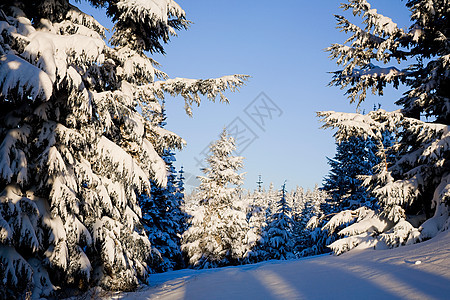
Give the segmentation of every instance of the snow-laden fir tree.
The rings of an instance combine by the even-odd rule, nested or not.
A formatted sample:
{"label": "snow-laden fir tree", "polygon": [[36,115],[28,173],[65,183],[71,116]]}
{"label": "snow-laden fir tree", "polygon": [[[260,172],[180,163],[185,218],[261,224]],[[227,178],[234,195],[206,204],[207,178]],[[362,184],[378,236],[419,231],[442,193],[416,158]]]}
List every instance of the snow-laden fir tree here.
{"label": "snow-laden fir tree", "polygon": [[163,187],[152,181],[150,195],[144,194],[139,198],[142,212],[144,226],[152,246],[158,251],[162,258],[163,262],[153,267],[156,271],[165,271],[184,267],[183,256],[181,250],[181,235],[186,229],[186,221],[187,216],[183,209],[183,192],[179,188],[179,184],[175,168],[172,163],[175,161],[174,153],[169,150],[165,150],[162,156],[168,167],[167,185]]}
{"label": "snow-laden fir tree", "polygon": [[292,191],[292,214],[294,215],[300,212],[302,209],[304,205],[305,201],[305,195],[304,188],[300,186],[297,185],[294,191]]}
{"label": "snow-laden fir tree", "polygon": [[363,205],[370,205],[375,201],[366,187],[362,185],[363,181],[360,176],[363,175],[372,175],[374,166],[378,164],[379,159],[376,155],[377,149],[371,140],[353,136],[346,140],[336,144],[336,153],[332,160],[328,158],[328,163],[330,167],[329,173],[324,179],[323,186],[323,190],[327,191],[330,196],[329,204],[337,206],[334,210],[340,209],[357,208]]}
{"label": "snow-laden fir tree", "polygon": [[[152,246],[157,250],[162,262],[157,259],[152,267],[155,271],[165,271],[184,267],[183,256],[181,250],[181,234],[186,230],[186,215],[182,208],[184,203],[183,196],[183,171],[181,171],[179,180],[177,177],[175,168],[173,164],[175,160],[175,155],[172,149],[162,148],[157,147],[157,152],[167,165],[167,186],[159,186],[156,181],[150,180],[151,186],[150,195],[142,194],[139,198],[143,219],[144,226]],[[164,104],[164,100],[161,113],[156,112],[153,120],[157,122],[160,128],[164,128],[166,124],[166,117]]]}
{"label": "snow-laden fir tree", "polygon": [[185,190],[184,185],[185,178],[184,175],[185,172],[182,165],[179,172],[178,171],[177,186],[177,193],[178,191],[177,197],[181,200],[182,198],[183,202],[183,206],[185,206],[184,199]]}
{"label": "snow-laden fir tree", "polygon": [[245,257],[244,262],[247,263],[254,263],[262,260],[267,257],[267,253],[262,245],[264,244],[264,237],[265,233],[264,229],[266,228],[267,222],[266,209],[267,211],[267,202],[265,198],[265,192],[261,186],[257,186],[259,188],[247,197],[247,212],[248,230],[246,239],[247,241],[249,250]]}
{"label": "snow-laden fir tree", "polygon": [[91,16],[87,15],[66,0],[19,1],[3,0],[0,5],[0,171],[0,277],[6,289],[0,289],[0,296],[14,298],[32,292],[34,297],[45,297],[60,288],[82,289],[98,284],[107,289],[129,290],[135,287],[147,274],[151,246],[140,222],[141,213],[136,194],[150,190],[149,179],[165,186],[167,179],[166,165],[155,149],[163,143],[170,143],[170,148],[181,147],[183,139],[151,122],[151,113],[162,109],[158,101],[166,93],[184,96],[186,113],[191,114],[191,105],[200,103],[199,95],[205,95],[213,101],[219,94],[222,101],[227,101],[222,92],[228,88],[234,89],[242,84],[245,76],[228,76],[217,79],[199,80],[175,78],[171,80],[154,66],[158,64],[145,53],[163,52],[163,45],[178,29],[187,28],[185,13],[177,3],[171,0],[134,1],[130,0],[90,0],[91,4],[103,8],[114,23],[110,47],[104,42],[105,28]]}
{"label": "snow-laden fir tree", "polygon": [[195,211],[197,210],[199,204],[198,197],[198,191],[197,189],[193,189],[189,192],[184,194],[185,209],[186,213],[190,214]]}
{"label": "snow-laden fir tree", "polygon": [[175,197],[180,205],[180,209],[184,214],[183,227],[182,225],[183,231],[180,233],[183,233],[187,228],[187,218],[190,216],[186,213],[185,194],[184,182],[185,180],[183,167],[182,165],[180,169],[178,172],[178,177],[176,183],[176,190]]}
{"label": "snow-laden fir tree", "polygon": [[[329,230],[334,230],[340,224],[357,221],[338,233],[345,237],[330,246],[337,254],[363,244],[368,247],[381,242],[390,247],[419,241],[435,236],[438,232],[449,228],[450,166],[448,159],[450,151],[450,79],[450,57],[449,30],[450,2],[442,0],[408,0],[405,5],[411,10],[411,26],[406,30],[401,28],[389,18],[379,14],[366,0],[353,0],[342,5],[342,9],[352,11],[353,15],[362,17],[365,28],[360,28],[341,15],[337,17],[339,28],[352,36],[343,44],[334,44],[328,49],[339,65],[343,65],[343,70],[336,72],[332,84],[345,88],[352,101],[362,102],[369,88],[374,93],[382,94],[387,83],[397,87],[402,82],[409,90],[395,103],[404,106],[401,110],[393,112],[378,110],[364,116],[357,114],[329,112],[318,113],[326,127],[337,128],[336,137],[338,141],[346,140],[351,136],[369,138],[381,145],[384,132],[392,132],[395,142],[391,149],[399,155],[390,163],[381,147],[378,153],[381,161],[375,174],[366,178],[364,183],[378,200],[380,210],[375,212],[362,207],[355,211],[344,211],[329,220]],[[403,62],[410,66],[400,69],[387,64]],[[427,117],[428,122],[422,121],[420,117]]]}
{"label": "snow-laden fir tree", "polygon": [[309,220],[307,226],[303,228],[302,233],[306,233],[310,237],[306,239],[309,244],[302,252],[302,256],[321,253],[330,251],[326,246],[337,239],[337,232],[350,224],[345,222],[331,232],[324,227],[333,216],[341,211],[351,209],[356,209],[362,206],[373,208],[376,206],[376,200],[363,184],[362,175],[372,175],[374,167],[381,161],[376,154],[378,149],[377,145],[373,143],[371,139],[366,139],[356,136],[352,136],[347,140],[336,143],[336,153],[333,159],[328,159],[328,163],[331,168],[328,175],[324,179],[323,187],[321,189],[328,192],[328,196],[325,202],[321,204],[320,209],[311,216],[314,218]]}
{"label": "snow-laden fir tree", "polygon": [[248,227],[245,210],[238,198],[238,188],[242,183],[243,175],[236,172],[243,167],[243,157],[233,156],[232,152],[236,149],[234,140],[224,128],[219,140],[210,145],[210,155],[206,160],[209,166],[203,169],[205,176],[198,176],[201,182],[198,194],[199,206],[193,214],[189,229],[182,235],[182,249],[186,254],[191,265],[197,268],[208,268],[227,265],[231,265],[239,263],[248,251],[248,245],[246,238]]}
{"label": "snow-laden fir tree", "polygon": [[305,240],[304,229],[306,225],[307,221],[305,218],[304,211],[307,204],[307,198],[304,191],[303,187],[297,186],[295,190],[292,193],[292,218],[294,226],[293,227],[293,232],[295,236],[294,251],[296,254],[304,248]]}
{"label": "snow-laden fir tree", "polygon": [[276,190],[272,181],[269,185],[269,188],[265,193],[264,199],[266,203],[265,208],[266,206],[266,220],[270,220],[273,214],[276,213],[277,209],[277,205],[279,201],[279,191]]}
{"label": "snow-laden fir tree", "polygon": [[264,246],[269,259],[280,259],[284,260],[294,257],[293,250],[294,243],[292,229],[293,231],[293,222],[291,216],[291,208],[288,203],[286,187],[286,183],[284,183],[280,192],[279,200],[277,204],[277,210],[272,216],[265,229]]}
{"label": "snow-laden fir tree", "polygon": [[[341,216],[340,211],[356,210],[361,207],[365,207],[373,210],[378,208],[377,200],[368,188],[364,183],[363,179],[373,175],[380,164],[384,166],[391,163],[399,153],[392,152],[393,139],[391,133],[387,131],[381,133],[382,137],[379,141],[359,136],[350,136],[350,138],[337,143],[335,159],[329,159],[329,163],[331,167],[330,173],[325,179],[322,189],[328,192],[329,197],[326,202],[321,206],[322,216],[310,222],[308,228],[311,228],[313,234],[314,248],[321,252],[327,251],[326,246],[338,238],[337,233],[349,225],[355,222],[355,218],[341,222],[335,227],[331,228],[328,222],[332,217],[337,218]],[[380,151],[381,155],[377,155]]]}
{"label": "snow-laden fir tree", "polygon": [[261,176],[260,174],[257,182],[256,182],[258,186],[257,187],[257,191],[261,193],[263,189],[262,186],[263,181],[262,180]]}
{"label": "snow-laden fir tree", "polygon": [[301,257],[320,254],[328,251],[326,247],[330,242],[327,232],[321,230],[322,220],[332,212],[329,205],[327,205],[327,201],[330,197],[329,194],[317,185],[312,191],[308,190],[304,196],[304,204],[301,212],[295,221],[295,228],[296,244],[294,252],[297,256]]}

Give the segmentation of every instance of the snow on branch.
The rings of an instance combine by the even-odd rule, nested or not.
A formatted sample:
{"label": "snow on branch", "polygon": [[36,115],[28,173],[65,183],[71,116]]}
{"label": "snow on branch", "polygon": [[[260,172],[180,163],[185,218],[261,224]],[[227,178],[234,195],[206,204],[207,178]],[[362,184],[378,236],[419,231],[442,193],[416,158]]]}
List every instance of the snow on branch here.
{"label": "snow on branch", "polygon": [[384,132],[390,132],[395,135],[404,135],[405,138],[413,136],[416,141],[417,139],[424,144],[432,140],[438,135],[445,136],[447,126],[439,124],[427,123],[413,118],[409,118],[404,115],[400,109],[392,112],[388,112],[382,109],[375,110],[377,111],[372,111],[365,115],[358,113],[349,113],[329,111],[318,112],[317,115],[324,124],[322,128],[337,128],[335,135],[338,141],[342,141],[351,136],[361,136],[365,138],[372,138],[378,141],[382,141]]}
{"label": "snow on branch", "polygon": [[56,34],[48,32],[37,31],[28,36],[30,42],[25,48],[21,56],[47,73],[48,77],[54,82],[58,79],[61,80],[65,78],[67,68],[72,63],[84,65],[88,66],[94,63],[102,64],[104,60],[103,51],[105,47],[105,43],[103,40],[78,34],[66,36]]}
{"label": "snow on branch", "polygon": [[171,15],[175,17],[185,17],[185,12],[181,8],[175,1],[169,0],[151,0],[147,1],[141,0],[122,0],[117,2],[117,7],[122,13],[119,18],[123,20],[131,19],[137,22],[141,20],[146,19],[150,20],[154,25],[159,22],[167,24],[170,16]]}
{"label": "snow on branch", "polygon": [[359,70],[360,69],[353,69],[353,72],[348,76],[359,77],[361,80],[365,77],[378,77],[383,79],[387,81],[388,82],[392,82],[395,77],[398,76],[403,75],[406,73],[402,71],[400,71],[394,67],[386,67],[384,68],[380,67],[370,64],[367,68]]}
{"label": "snow on branch", "polygon": [[[352,236],[361,234],[366,232],[371,234],[376,233],[382,232],[388,228],[392,225],[389,221],[383,218],[376,214],[374,210],[367,209],[367,215],[364,216],[360,215],[357,221],[349,226],[339,231],[338,234],[341,236]],[[360,208],[365,208],[364,206]]]}
{"label": "snow on branch", "polygon": [[358,246],[361,248],[373,247],[377,242],[375,235],[384,231],[392,226],[392,223],[381,217],[373,210],[363,206],[355,210],[347,210],[340,212],[331,218],[321,230],[328,230],[330,236],[338,228],[343,225],[351,224],[351,225],[339,231],[337,234],[344,237],[333,242],[328,247],[337,255],[350,250]]}
{"label": "snow on branch", "polygon": [[[16,251],[14,247],[4,245],[0,245],[0,263],[2,267],[2,272],[6,278],[8,278],[10,283],[14,286],[18,285],[20,280],[24,280],[30,281],[33,273],[31,267],[21,255]],[[18,278],[16,274],[21,274],[25,278]],[[18,272],[20,269],[20,273]]]}
{"label": "snow on branch", "polygon": [[402,219],[397,222],[395,226],[393,227],[387,232],[380,235],[380,239],[389,247],[397,247],[401,245],[410,244],[414,243],[420,239],[420,233],[418,229],[413,227],[409,222],[404,219]]}
{"label": "snow on branch", "polygon": [[381,130],[383,128],[378,128],[379,123],[374,120],[370,117],[371,111],[368,115],[364,115],[357,113],[345,113],[330,111],[323,111],[316,114],[324,124],[321,128],[336,128],[338,129],[334,136],[335,136],[338,142],[346,140],[351,136],[361,136],[365,138],[373,138],[376,140],[382,139]]}
{"label": "snow on branch", "polygon": [[27,160],[22,150],[18,149],[18,144],[25,143],[26,145],[31,130],[30,126],[23,126],[23,127],[14,129],[10,129],[6,134],[3,141],[0,145],[0,177],[10,183],[12,177],[15,175],[17,176],[17,182],[21,184],[28,182],[27,164]]}
{"label": "snow on branch", "polygon": [[312,216],[308,221],[305,227],[307,229],[313,230],[317,228],[320,224],[321,219],[316,216]]}
{"label": "snow on branch", "polygon": [[168,42],[170,35],[176,35],[176,30],[187,28],[189,23],[185,18],[185,13],[175,1],[171,0],[150,0],[146,1],[142,0],[121,0],[116,3],[110,4],[116,12],[113,17],[113,21],[117,21],[115,25],[115,30],[111,40],[112,44],[118,46],[130,45],[133,49],[153,52],[156,51],[164,53],[160,40],[161,38],[164,43]]}
{"label": "snow on branch", "polygon": [[53,92],[53,84],[48,74],[21,58],[13,54],[8,54],[0,57],[0,97],[9,99],[17,99],[17,96],[24,100],[29,96],[32,100],[41,99],[45,101],[49,100]]}
{"label": "snow on branch", "polygon": [[147,138],[154,144],[157,151],[165,149],[177,149],[181,150],[186,144],[186,141],[176,134],[166,129],[160,127],[154,126],[148,127]]}
{"label": "snow on branch", "polygon": [[153,180],[164,187],[167,183],[167,176],[166,165],[163,159],[158,155],[153,146],[151,142],[144,138],[143,143],[143,154],[148,158],[150,162],[149,166],[150,170],[150,175]]}
{"label": "snow on branch", "polygon": [[8,227],[11,231],[7,233],[12,235],[7,235],[6,238],[10,244],[16,242],[24,249],[25,249],[31,253],[38,251],[42,246],[42,235],[40,235],[36,229],[37,225],[37,220],[39,216],[38,208],[34,202],[26,197],[24,197],[19,187],[14,184],[12,184],[5,187],[5,188],[0,196],[0,202],[2,205],[2,209],[1,213],[9,217],[4,221],[7,221],[9,226],[5,227],[6,231]]}
{"label": "snow on branch", "polygon": [[339,255],[355,248],[358,246],[366,248],[374,246],[375,242],[374,238],[368,233],[361,233],[363,234],[355,235],[351,236],[340,239],[337,240],[328,246],[336,255]]}
{"label": "snow on branch", "polygon": [[[351,223],[357,220],[360,220],[369,216],[373,215],[373,211],[363,206],[355,210],[345,210],[338,213],[333,216],[322,228],[323,231],[327,230],[330,235],[338,228],[342,225]],[[347,233],[342,233],[345,234]]]}
{"label": "snow on branch", "polygon": [[[147,186],[149,180],[148,176],[138,165],[131,155],[126,152],[119,146],[102,135],[98,144],[98,151],[101,155],[101,157],[107,158],[111,163],[115,165],[115,172],[119,178],[131,178],[129,184],[132,184],[134,188],[141,189],[142,185]],[[159,159],[164,163],[160,157]]]}
{"label": "snow on branch", "polygon": [[401,207],[407,207],[413,203],[414,201],[420,194],[419,186],[424,183],[416,176],[401,180],[389,180],[382,185],[374,188],[373,193],[380,199],[384,206],[384,210],[383,215],[394,222],[398,222],[401,217],[404,217],[404,211]]}
{"label": "snow on branch", "polygon": [[70,4],[69,5],[70,9],[68,11],[66,15],[66,18],[72,22],[70,23],[81,25],[93,30],[94,30],[103,38],[105,38],[105,34],[106,28],[104,27],[96,20],[91,16],[86,14],[81,11],[76,7]]}
{"label": "snow on branch", "polygon": [[364,0],[350,0],[349,3],[340,5],[343,10],[352,10],[354,16],[358,15],[362,17],[365,28],[363,29],[353,24],[343,16],[336,16],[337,22],[337,28],[346,33],[353,33],[343,44],[333,44],[325,50],[330,52],[330,58],[335,59],[338,65],[344,66],[344,70],[335,72],[333,79],[329,84],[347,88],[350,84],[352,87],[346,90],[351,102],[358,101],[360,104],[366,97],[367,89],[371,88],[373,94],[378,94],[382,95],[384,86],[388,83],[392,83],[396,87],[405,80],[406,71],[400,71],[394,67],[377,67],[371,64],[372,59],[384,64],[388,63],[393,59],[398,63],[407,58],[410,53],[402,50],[400,46],[405,46],[408,35],[391,19],[378,13],[376,9],[372,9],[369,3]]}
{"label": "snow on branch", "polygon": [[166,92],[173,96],[181,95],[185,101],[185,110],[188,115],[192,117],[192,105],[195,104],[199,106],[201,102],[200,95],[206,96],[209,100],[214,102],[219,94],[220,96],[220,101],[228,104],[228,100],[223,93],[227,90],[235,91],[241,86],[242,86],[249,77],[248,75],[241,75],[230,75],[212,79],[192,79],[180,78],[168,79],[165,81],[159,81],[144,85],[136,86],[133,92],[134,96],[137,100],[142,109],[144,115],[149,114],[152,110],[156,111],[160,111],[161,107],[156,99],[164,99],[164,92]]}
{"label": "snow on branch", "polygon": [[132,49],[128,46],[114,48],[114,51],[108,51],[108,55],[114,60],[118,62],[117,70],[116,72],[119,77],[124,79],[131,83],[139,83],[139,85],[143,83],[154,82],[155,76],[162,79],[167,78],[167,75],[163,72],[155,68],[158,64],[156,61]]}
{"label": "snow on branch", "polygon": [[406,76],[408,73],[404,70],[401,71],[394,67],[384,67],[384,68],[370,64],[365,61],[362,69],[358,69],[348,64],[344,70],[334,72],[333,79],[330,83],[330,85],[340,86],[345,89],[347,86],[352,85],[346,92],[349,96],[351,103],[356,102],[359,104],[364,101],[367,95],[367,91],[370,89],[371,93],[375,95],[378,94],[383,96],[383,90],[387,82],[388,83],[392,83],[394,87],[398,87],[400,83],[404,81]]}
{"label": "snow on branch", "polygon": [[194,103],[198,106],[201,101],[199,95],[205,95],[209,100],[214,102],[217,96],[220,95],[220,101],[228,104],[228,100],[223,93],[224,91],[228,90],[234,91],[244,84],[244,82],[250,77],[247,75],[230,75],[214,79],[193,79],[179,78],[169,79],[161,83],[163,91],[168,93],[173,96],[180,95],[185,99],[185,110],[188,115],[192,117],[192,106]]}
{"label": "snow on branch", "polygon": [[397,23],[393,22],[391,18],[384,16],[378,13],[376,9],[372,9],[370,4],[365,0],[352,0],[347,4],[342,4],[341,6],[344,10],[348,10],[352,9],[353,15],[363,15],[364,21],[366,25],[366,31],[374,30],[374,34],[383,35],[393,35],[403,31],[399,29]]}

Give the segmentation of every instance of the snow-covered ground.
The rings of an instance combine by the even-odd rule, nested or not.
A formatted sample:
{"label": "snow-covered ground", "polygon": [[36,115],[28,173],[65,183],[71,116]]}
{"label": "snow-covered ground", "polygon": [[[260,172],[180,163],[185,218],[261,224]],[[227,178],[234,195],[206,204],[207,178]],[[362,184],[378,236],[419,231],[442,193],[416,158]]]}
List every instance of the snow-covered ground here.
{"label": "snow-covered ground", "polygon": [[325,255],[290,261],[272,261],[251,265],[205,270],[183,270],[151,275],[150,285],[137,292],[107,296],[116,299],[276,299],[450,299],[450,230],[428,241],[422,243],[389,250],[355,250],[340,256]]}

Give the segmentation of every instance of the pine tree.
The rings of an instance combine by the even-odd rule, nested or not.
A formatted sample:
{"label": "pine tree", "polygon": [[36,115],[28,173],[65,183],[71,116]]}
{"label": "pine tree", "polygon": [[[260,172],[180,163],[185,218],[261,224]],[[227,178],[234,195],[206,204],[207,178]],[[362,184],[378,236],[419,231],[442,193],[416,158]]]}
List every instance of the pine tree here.
{"label": "pine tree", "polygon": [[242,168],[243,157],[232,156],[232,152],[236,149],[234,140],[224,129],[219,140],[210,146],[211,155],[206,160],[209,166],[203,169],[205,176],[198,177],[201,182],[198,195],[199,207],[193,214],[189,229],[183,234],[182,247],[188,258],[190,264],[197,268],[206,268],[236,264],[240,262],[248,250],[246,236],[248,229],[245,212],[238,202],[237,187],[242,184],[243,175],[235,172]]}
{"label": "pine tree", "polygon": [[176,31],[187,27],[184,11],[173,0],[135,1],[88,1],[95,6],[105,8],[115,25],[109,47],[104,41],[105,29],[92,17],[85,14],[66,0],[19,1],[5,0],[0,3],[0,20],[2,31],[0,39],[0,101],[2,108],[0,116],[0,276],[8,289],[0,289],[0,297],[15,298],[31,292],[34,297],[46,297],[59,288],[84,289],[95,284],[108,289],[130,290],[146,277],[151,246],[140,222],[141,214],[136,195],[150,190],[149,179],[165,186],[167,179],[166,164],[156,151],[163,143],[172,144],[168,148],[181,147],[182,139],[174,134],[155,125],[151,114],[162,109],[157,99],[162,99],[165,93],[184,96],[186,113],[192,114],[191,105],[200,103],[199,95],[205,95],[212,101],[219,95],[222,101],[227,101],[222,92],[228,88],[234,89],[242,84],[246,77],[239,75],[206,80],[170,79],[154,67],[158,64],[145,54],[163,51],[163,45]]}
{"label": "pine tree", "polygon": [[300,186],[296,186],[296,188],[292,196],[292,203],[293,201],[292,210],[293,218],[296,218],[296,216],[300,216],[301,212],[302,211],[305,204],[306,199],[305,195],[304,188]]}
{"label": "pine tree", "polygon": [[[320,217],[315,216],[316,220],[311,220],[309,226],[313,243],[312,249],[314,254],[323,253],[329,250],[325,247],[338,239],[338,233],[346,227],[355,222],[356,218],[347,219],[347,213],[340,214],[341,211],[356,210],[363,206],[370,209],[378,209],[378,205],[376,199],[364,183],[364,177],[373,176],[378,166],[392,163],[399,154],[392,151],[393,137],[389,131],[381,132],[381,139],[377,141],[372,138],[366,138],[359,136],[350,136],[347,140],[337,141],[337,153],[334,159],[329,161],[331,168],[330,173],[325,179],[323,190],[327,191],[330,197],[321,207]],[[336,225],[330,226],[329,222],[332,217],[337,218],[342,215],[346,217]]]}
{"label": "pine tree", "polygon": [[[254,193],[249,195],[247,199],[247,212],[248,230],[246,239],[248,244],[248,251],[244,259],[244,263],[255,263],[264,260],[268,256],[263,246],[264,242],[265,228],[267,224],[266,214],[267,204],[264,197],[264,192],[261,186],[259,185],[257,190],[254,191]],[[259,182],[262,183],[260,179]]]}
{"label": "pine tree", "polygon": [[264,197],[266,204],[266,218],[269,222],[271,219],[273,214],[276,213],[277,208],[277,204],[279,200],[279,192],[274,188],[274,184],[271,182],[269,186],[269,188],[266,192]]}
{"label": "pine tree", "polygon": [[[155,271],[162,272],[175,269],[182,268],[184,264],[183,256],[181,250],[181,234],[185,231],[186,215],[182,209],[183,203],[183,173],[179,174],[181,178],[177,179],[175,168],[173,164],[176,160],[173,150],[165,148],[156,150],[166,164],[168,173],[166,186],[160,186],[157,182],[150,180],[151,186],[150,195],[143,194],[139,198],[146,232],[152,245],[156,250],[162,261],[156,260],[152,267]],[[162,130],[166,125],[166,116],[164,102],[163,100],[162,110],[160,113],[156,113],[153,119]],[[163,145],[168,145],[164,142]]]}
{"label": "pine tree", "polygon": [[192,215],[192,213],[198,210],[199,206],[199,193],[198,189],[193,189],[189,192],[191,193],[184,193],[184,207],[185,212],[189,215]]}
{"label": "pine tree", "polygon": [[291,216],[291,209],[288,204],[286,187],[286,183],[284,183],[280,192],[280,197],[277,206],[277,210],[275,214],[273,214],[272,218],[266,229],[265,249],[268,253],[269,257],[275,259],[288,259],[294,257],[292,252],[293,250],[293,236],[292,232],[293,228],[293,222]]}
{"label": "pine tree", "polygon": [[[184,180],[185,180],[183,167],[182,165],[179,172],[178,170],[178,176],[176,184],[176,189],[175,198],[182,213],[182,222],[178,225],[180,225],[179,229],[180,239],[182,234],[186,230],[188,226],[187,221],[189,217],[189,216],[186,211],[185,199],[185,195]],[[180,242],[181,244],[181,239]]]}
{"label": "pine tree", "polygon": [[[357,114],[329,112],[318,113],[326,127],[338,128],[336,137],[338,141],[347,140],[351,135],[371,139],[379,145],[383,143],[383,133],[391,132],[395,142],[390,149],[399,154],[390,162],[387,150],[381,148],[378,153],[381,162],[376,168],[376,173],[366,178],[364,183],[377,199],[380,210],[376,212],[365,209],[341,212],[330,220],[330,230],[342,223],[356,222],[338,233],[346,238],[334,242],[331,247],[337,254],[363,243],[372,246],[380,241],[391,247],[415,242],[432,237],[442,230],[450,227],[448,202],[450,178],[448,156],[450,152],[448,128],[450,121],[450,79],[450,47],[448,43],[450,3],[441,0],[425,1],[414,0],[406,1],[406,5],[411,11],[411,25],[407,31],[398,27],[391,19],[380,14],[365,0],[353,0],[341,6],[345,10],[351,10],[354,15],[362,16],[366,28],[360,28],[342,16],[337,16],[339,28],[352,35],[345,44],[334,44],[328,49],[331,54],[344,69],[335,73],[332,84],[345,88],[352,101],[362,102],[368,89],[381,95],[385,86],[391,84],[397,88],[401,82],[409,89],[396,103],[403,106],[403,110],[392,112],[381,110],[374,111],[365,116]],[[393,62],[417,62],[401,70],[393,66],[376,66],[375,63],[387,64]],[[427,117],[430,122],[420,121],[421,116]],[[428,219],[424,224],[416,221],[421,219]]]}
{"label": "pine tree", "polygon": [[159,186],[154,182],[152,182],[150,196],[143,194],[140,198],[141,207],[146,231],[152,246],[156,248],[163,261],[152,267],[159,272],[182,268],[184,264],[181,248],[181,234],[185,231],[186,215],[182,209],[183,203],[183,194],[179,187],[175,167],[172,165],[175,160],[174,153],[169,150],[165,150],[162,156],[168,167],[167,185],[165,187]]}
{"label": "pine tree", "polygon": [[259,175],[259,178],[257,182],[256,182],[258,185],[258,192],[260,192],[261,194],[262,190],[262,182],[263,184],[261,177],[261,175]]}
{"label": "pine tree", "polygon": [[374,166],[378,164],[379,160],[376,154],[376,150],[370,140],[366,140],[360,137],[352,137],[347,140],[337,143],[336,149],[336,153],[333,159],[328,159],[328,163],[331,168],[328,176],[324,177],[323,190],[327,191],[330,196],[331,205],[337,205],[340,210],[348,208],[357,208],[363,205],[367,205],[371,206],[374,201],[366,187],[362,185],[363,181],[360,176],[363,175],[372,175]]}
{"label": "pine tree", "polygon": [[183,207],[184,205],[184,192],[185,194],[184,182],[185,180],[183,166],[181,166],[180,171],[177,173],[179,174],[177,182],[177,194],[176,194],[178,199],[183,202]]}
{"label": "pine tree", "polygon": [[330,197],[328,193],[316,185],[313,191],[308,190],[304,196],[305,200],[302,211],[301,211],[299,220],[297,222],[296,235],[298,240],[295,251],[297,255],[301,257],[320,254],[330,251],[326,247],[330,242],[334,241],[333,236],[329,236],[327,231],[322,229],[323,223],[323,219],[331,213],[330,209],[330,205],[327,205],[327,201]]}

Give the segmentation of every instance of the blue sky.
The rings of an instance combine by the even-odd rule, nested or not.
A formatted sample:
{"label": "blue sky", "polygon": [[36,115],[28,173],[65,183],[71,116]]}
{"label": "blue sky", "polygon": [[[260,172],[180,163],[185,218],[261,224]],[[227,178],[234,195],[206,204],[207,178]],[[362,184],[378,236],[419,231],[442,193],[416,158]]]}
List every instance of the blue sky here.
{"label": "blue sky", "polygon": [[[251,189],[255,188],[258,175],[262,175],[262,179],[267,186],[271,181],[278,189],[286,179],[288,188],[293,188],[297,185],[312,189],[316,183],[320,185],[324,176],[329,172],[326,157],[333,157],[335,148],[332,130],[323,130],[316,116],[317,111],[328,110],[354,112],[357,105],[351,104],[339,88],[326,86],[332,77],[328,72],[339,69],[323,49],[335,42],[343,42],[347,36],[335,29],[334,14],[343,14],[339,8],[340,0],[308,1],[288,0],[280,2],[260,0],[256,1],[229,0],[225,1],[179,0],[178,2],[186,12],[187,18],[193,22],[189,30],[180,32],[165,48],[166,54],[152,56],[162,65],[162,69],[171,77],[208,78],[232,74],[247,74],[253,77],[236,93],[226,93],[231,104],[211,103],[204,99],[200,107],[194,109],[192,119],[184,114],[183,99],[169,97],[166,104],[168,119],[166,128],[177,133],[187,141],[187,147],[177,154],[176,167],[183,165],[188,177],[201,174],[199,161],[204,159],[203,151],[211,141],[216,139],[224,127],[232,123],[241,133],[241,142],[246,148],[237,150],[245,158],[243,171],[247,172],[244,187]],[[409,11],[404,7],[404,1],[372,0],[372,7],[390,17],[402,27],[408,26]],[[397,109],[392,103],[401,96],[401,91],[387,90],[384,97],[369,97],[360,109],[368,111],[379,102],[385,110]],[[79,8],[97,17],[98,13],[83,3]],[[267,118],[253,115],[255,107]],[[101,23],[109,27],[107,19],[97,18]],[[187,184],[194,184],[194,180],[188,180]]]}

